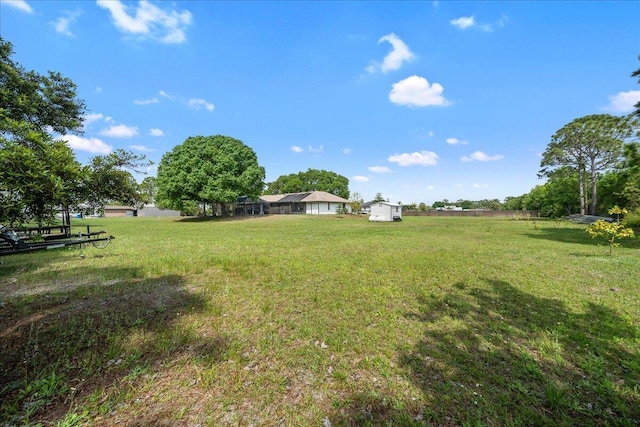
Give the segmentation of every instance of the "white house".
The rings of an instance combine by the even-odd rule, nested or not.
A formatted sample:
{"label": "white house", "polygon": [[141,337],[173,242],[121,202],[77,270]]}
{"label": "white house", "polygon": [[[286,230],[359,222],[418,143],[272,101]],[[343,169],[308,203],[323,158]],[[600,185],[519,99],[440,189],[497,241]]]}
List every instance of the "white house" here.
{"label": "white house", "polygon": [[402,221],[402,205],[389,202],[385,201],[381,201],[370,204],[370,212],[369,221]]}
{"label": "white house", "polygon": [[314,192],[295,193],[276,195],[266,195],[260,196],[261,201],[268,205],[268,213],[273,214],[335,214],[341,210],[345,210],[346,212],[350,212],[351,206],[351,202],[336,195],[321,191],[312,191]]}

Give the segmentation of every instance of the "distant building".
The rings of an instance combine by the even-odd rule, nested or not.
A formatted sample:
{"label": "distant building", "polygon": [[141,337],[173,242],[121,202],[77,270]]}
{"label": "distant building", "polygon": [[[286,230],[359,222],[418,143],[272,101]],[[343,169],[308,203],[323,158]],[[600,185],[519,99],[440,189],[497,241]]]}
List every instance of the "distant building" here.
{"label": "distant building", "polygon": [[462,207],[449,205],[450,206],[438,207],[435,209],[438,211],[463,211],[463,209]]}
{"label": "distant building", "polygon": [[[341,211],[346,212],[350,212],[352,203],[348,200],[330,193],[322,191],[313,191],[311,192],[293,193],[273,195],[264,195],[259,197],[259,201],[245,201],[235,205],[238,207],[244,204],[247,208],[242,210],[248,213],[291,214],[308,214],[312,215],[335,214]],[[252,212],[247,212],[249,208]]]}
{"label": "distant building", "polygon": [[133,217],[137,216],[138,212],[137,208],[129,206],[104,206],[103,211],[104,209],[104,217]]}

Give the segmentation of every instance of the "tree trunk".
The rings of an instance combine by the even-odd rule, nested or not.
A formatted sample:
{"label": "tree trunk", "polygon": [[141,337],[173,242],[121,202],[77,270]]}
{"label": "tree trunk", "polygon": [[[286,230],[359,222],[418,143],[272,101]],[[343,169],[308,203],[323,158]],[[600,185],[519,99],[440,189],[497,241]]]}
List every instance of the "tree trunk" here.
{"label": "tree trunk", "polygon": [[590,176],[591,182],[591,215],[596,215],[597,205],[597,176],[595,164],[595,159],[591,159],[591,164]]}
{"label": "tree trunk", "polygon": [[578,166],[579,194],[580,202],[580,214],[585,216],[586,212],[585,188],[584,166],[580,164]]}

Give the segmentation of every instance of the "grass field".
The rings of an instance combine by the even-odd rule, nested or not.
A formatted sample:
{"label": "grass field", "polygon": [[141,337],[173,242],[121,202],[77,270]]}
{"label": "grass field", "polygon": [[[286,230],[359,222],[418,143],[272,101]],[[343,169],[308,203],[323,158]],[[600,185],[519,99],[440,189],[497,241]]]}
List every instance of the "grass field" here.
{"label": "grass field", "polygon": [[406,217],[403,223],[372,223],[357,217],[273,216],[249,219],[217,220],[138,218],[76,220],[117,236],[106,249],[62,250],[0,258],[0,420],[4,425],[245,426],[409,426],[640,425],[640,239],[626,242],[608,257],[608,246],[593,241],[581,226],[564,223],[503,219]]}

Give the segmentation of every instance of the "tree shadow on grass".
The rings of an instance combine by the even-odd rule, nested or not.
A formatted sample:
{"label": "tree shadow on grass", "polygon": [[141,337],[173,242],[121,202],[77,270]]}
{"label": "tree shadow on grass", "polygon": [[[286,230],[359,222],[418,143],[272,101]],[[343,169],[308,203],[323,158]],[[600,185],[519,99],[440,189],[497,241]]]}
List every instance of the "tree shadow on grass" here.
{"label": "tree shadow on grass", "polygon": [[345,403],[329,417],[333,426],[380,425],[408,426],[421,425],[525,425],[558,426],[640,425],[640,332],[638,327],[613,310],[603,305],[587,303],[582,312],[571,311],[560,301],[536,296],[525,292],[504,281],[485,279],[486,288],[467,287],[464,283],[455,284],[445,295],[426,295],[420,298],[419,312],[407,313],[407,318],[424,324],[424,337],[413,346],[399,349],[399,362],[408,377],[422,392],[421,404],[417,404],[404,396],[387,396],[364,390],[344,399]]}
{"label": "tree shadow on grass", "polygon": [[639,382],[640,378],[640,359],[637,344],[640,333],[637,327],[606,306],[588,303],[583,312],[572,312],[561,301],[540,297],[524,292],[504,281],[486,280],[490,289],[469,288],[459,283],[448,296],[423,298],[421,312],[413,315],[426,325],[425,338],[401,357],[401,363],[409,369],[412,379],[427,394],[444,404],[433,412],[438,422],[453,420],[458,423],[468,420],[469,414],[476,414],[479,420],[490,425],[633,425],[640,420]]}
{"label": "tree shadow on grass", "polygon": [[[586,231],[586,225],[584,229],[578,228],[569,228],[561,227],[553,228],[551,227],[539,228],[537,233],[531,233],[527,234],[528,237],[565,243],[590,245],[593,246],[598,244],[607,245],[607,242],[603,239],[593,239]],[[624,239],[621,244],[627,248],[640,248],[640,239]]]}
{"label": "tree shadow on grass", "polygon": [[80,259],[84,257],[100,257],[106,255],[99,250],[88,245],[82,245],[70,246],[53,250],[41,250],[23,253],[7,255],[0,257],[0,285],[3,277],[9,277],[15,274],[21,274],[37,270],[42,270],[44,266],[53,266],[66,263],[71,259]]}
{"label": "tree shadow on grass", "polygon": [[[184,358],[205,365],[225,360],[230,341],[229,337],[213,333],[202,335],[198,330],[181,325],[181,316],[206,310],[207,303],[203,296],[192,293],[185,286],[181,276],[171,275],[150,279],[137,279],[138,272],[125,268],[109,273],[123,276],[123,280],[92,286],[61,288],[57,291],[38,294],[5,296],[2,300],[0,320],[0,408],[0,420],[8,425],[35,422],[53,423],[59,421],[72,407],[84,405],[95,393],[108,395],[110,389],[130,384],[162,364]],[[84,274],[100,276],[106,274],[103,269],[84,268]]]}

